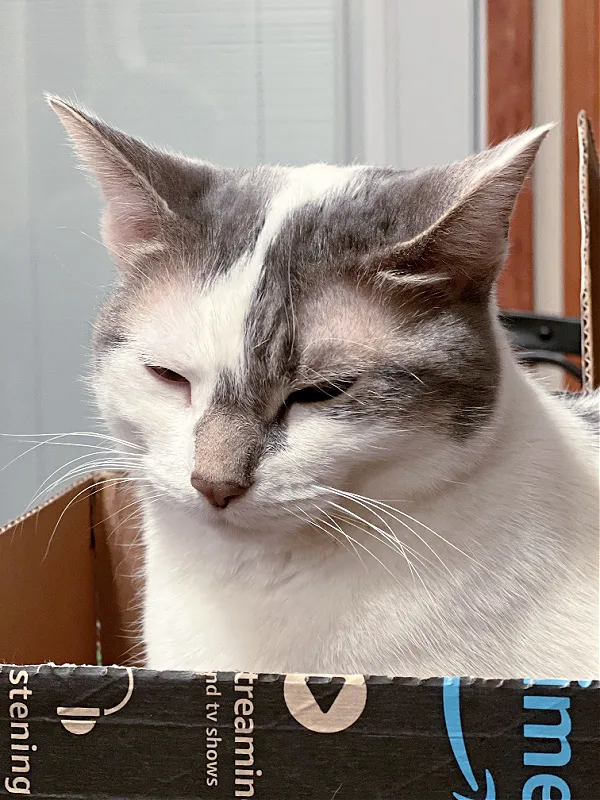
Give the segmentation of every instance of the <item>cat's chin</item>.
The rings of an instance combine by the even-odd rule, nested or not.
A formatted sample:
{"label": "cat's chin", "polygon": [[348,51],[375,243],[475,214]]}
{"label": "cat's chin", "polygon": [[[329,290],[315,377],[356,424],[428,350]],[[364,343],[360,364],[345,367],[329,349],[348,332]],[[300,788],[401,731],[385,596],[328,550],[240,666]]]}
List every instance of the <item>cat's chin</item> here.
{"label": "cat's chin", "polygon": [[210,524],[212,528],[218,530],[223,536],[239,538],[250,541],[257,541],[275,538],[290,534],[303,527],[302,523],[295,517],[281,509],[269,509],[270,513],[266,513],[265,509],[236,509],[232,508],[207,514],[198,515],[199,519],[206,519]]}
{"label": "cat's chin", "polygon": [[183,502],[170,498],[163,498],[161,504],[166,512],[172,515],[184,517],[189,525],[201,531],[207,529],[226,537],[254,540],[275,537],[291,533],[306,526],[297,515],[292,515],[283,505],[271,504],[267,506],[259,503],[243,501],[233,502],[225,508],[216,508],[199,498],[187,499]]}

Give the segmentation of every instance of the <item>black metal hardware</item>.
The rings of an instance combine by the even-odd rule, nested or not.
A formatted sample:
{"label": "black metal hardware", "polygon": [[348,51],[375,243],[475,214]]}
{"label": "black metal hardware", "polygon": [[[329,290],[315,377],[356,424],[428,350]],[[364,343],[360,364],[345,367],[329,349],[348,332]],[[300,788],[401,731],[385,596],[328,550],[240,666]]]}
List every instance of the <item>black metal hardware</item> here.
{"label": "black metal hardware", "polygon": [[557,316],[543,315],[514,311],[501,311],[499,317],[511,335],[514,344],[517,348],[532,351],[545,351],[567,355],[581,355],[581,326],[579,318],[565,318]]}
{"label": "black metal hardware", "polygon": [[517,357],[522,363],[539,364],[549,364],[560,367],[570,374],[581,384],[583,378],[581,369],[566,356],[562,354],[548,351],[519,351]]}
{"label": "black metal hardware", "polygon": [[582,382],[582,370],[566,356],[581,356],[581,325],[579,319],[514,311],[502,311],[499,315],[500,320],[507,329],[518,358],[522,363],[537,364],[551,364],[562,368],[580,383]]}

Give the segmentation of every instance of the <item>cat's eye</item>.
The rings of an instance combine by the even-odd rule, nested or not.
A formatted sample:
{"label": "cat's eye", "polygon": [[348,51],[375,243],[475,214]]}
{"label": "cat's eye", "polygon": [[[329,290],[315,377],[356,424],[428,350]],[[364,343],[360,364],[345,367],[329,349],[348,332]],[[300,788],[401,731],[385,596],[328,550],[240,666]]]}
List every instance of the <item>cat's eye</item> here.
{"label": "cat's eye", "polygon": [[287,398],[284,405],[287,408],[294,404],[305,404],[318,403],[326,401],[341,395],[347,391],[354,384],[356,379],[345,379],[325,382],[300,389],[291,393]]}
{"label": "cat's eye", "polygon": [[187,379],[174,371],[163,367],[152,365],[147,365],[147,368],[156,376],[170,383],[178,383],[187,384],[189,383]]}

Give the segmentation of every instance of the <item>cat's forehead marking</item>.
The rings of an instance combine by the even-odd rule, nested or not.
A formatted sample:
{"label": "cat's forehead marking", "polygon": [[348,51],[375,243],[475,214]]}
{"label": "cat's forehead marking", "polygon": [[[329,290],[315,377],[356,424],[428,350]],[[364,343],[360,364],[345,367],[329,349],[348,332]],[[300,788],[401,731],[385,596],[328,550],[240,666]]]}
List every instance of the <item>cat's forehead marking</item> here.
{"label": "cat's forehead marking", "polygon": [[156,284],[144,303],[148,312],[143,335],[149,337],[152,348],[159,354],[164,351],[167,359],[173,352],[179,364],[201,362],[204,371],[211,374],[214,380],[224,371],[237,373],[246,365],[248,350],[255,342],[249,342],[249,331],[257,318],[269,315],[269,306],[277,303],[276,294],[261,293],[261,289],[270,279],[264,273],[266,256],[294,213],[310,204],[318,203],[324,197],[343,191],[359,168],[322,165],[310,165],[285,171],[267,205],[264,221],[253,247],[249,248],[226,269],[222,268],[197,291],[191,290],[175,279],[172,284]]}
{"label": "cat's forehead marking", "polygon": [[266,254],[279,236],[287,221],[295,211],[345,186],[357,169],[351,167],[343,168],[326,165],[310,165],[305,167],[288,170],[283,182],[269,201],[263,226],[252,250],[243,254],[231,268],[212,283],[200,301],[207,310],[218,307],[220,316],[219,335],[223,337],[218,361],[220,368],[235,371],[245,362],[245,343],[249,316],[260,311],[257,295],[264,269]]}

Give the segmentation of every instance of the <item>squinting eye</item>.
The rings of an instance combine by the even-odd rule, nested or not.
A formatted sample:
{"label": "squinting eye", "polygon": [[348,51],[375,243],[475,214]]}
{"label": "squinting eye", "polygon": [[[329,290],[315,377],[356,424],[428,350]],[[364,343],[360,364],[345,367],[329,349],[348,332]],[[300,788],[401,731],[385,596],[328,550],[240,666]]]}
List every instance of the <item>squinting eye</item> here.
{"label": "squinting eye", "polygon": [[323,402],[336,397],[344,393],[355,383],[355,379],[342,380],[329,382],[321,384],[310,386],[291,393],[287,398],[284,405],[288,407],[296,403],[308,404],[311,403]]}
{"label": "squinting eye", "polygon": [[161,367],[159,366],[147,365],[147,368],[158,377],[170,383],[182,383],[187,384],[189,383],[187,379],[179,374],[167,368]]}

